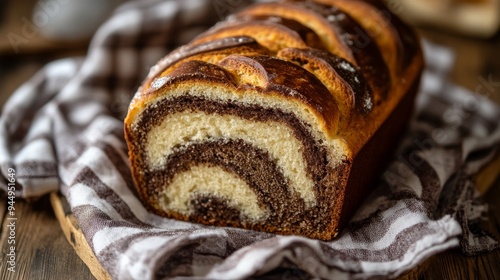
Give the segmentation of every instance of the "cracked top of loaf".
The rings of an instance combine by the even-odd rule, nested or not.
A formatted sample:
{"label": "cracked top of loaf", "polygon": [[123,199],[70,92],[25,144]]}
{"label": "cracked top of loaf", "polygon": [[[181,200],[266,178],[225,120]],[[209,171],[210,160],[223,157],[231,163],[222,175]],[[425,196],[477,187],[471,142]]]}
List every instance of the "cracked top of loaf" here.
{"label": "cracked top of loaf", "polygon": [[[316,126],[315,130],[327,141],[334,139],[342,141],[353,158],[377,130],[405,94],[414,80],[419,77],[422,66],[422,57],[417,36],[386,9],[375,1],[317,0],[313,1],[286,1],[256,4],[226,19],[200,35],[188,44],[173,51],[152,68],[145,82],[139,89],[131,103],[126,121],[132,123],[136,116],[159,96],[176,92],[186,88],[202,91],[204,87],[220,88],[221,98],[241,102],[264,102],[271,106],[275,102],[286,102],[289,108],[300,112],[303,118]],[[223,94],[229,87],[231,93]]]}

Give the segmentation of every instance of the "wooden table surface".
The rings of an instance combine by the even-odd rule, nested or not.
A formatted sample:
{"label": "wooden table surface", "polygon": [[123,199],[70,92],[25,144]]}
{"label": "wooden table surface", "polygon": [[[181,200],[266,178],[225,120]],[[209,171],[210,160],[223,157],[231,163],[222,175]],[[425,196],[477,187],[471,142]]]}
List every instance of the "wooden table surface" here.
{"label": "wooden table surface", "polygon": [[[51,207],[48,195],[36,201],[28,203],[18,199],[16,203],[16,215],[18,219],[16,225],[16,272],[12,273],[7,270],[6,255],[9,249],[6,213],[6,197],[0,193],[0,245],[1,249],[0,262],[0,279],[94,279],[89,270],[76,254],[65,238]],[[428,30],[420,30],[424,37],[434,42],[448,46],[456,51],[456,65],[451,75],[453,81],[473,91],[477,89],[483,78],[500,84],[500,34],[490,40],[477,40],[450,35]],[[500,279],[500,250],[473,257],[465,257],[458,248],[449,250],[430,258],[417,268],[400,277],[402,279]],[[45,63],[54,58],[85,53],[85,47],[76,48],[65,48],[58,45],[55,51],[44,46],[43,53],[35,53],[31,47],[28,53],[15,55],[0,52],[0,105],[1,107],[11,92]],[[483,198],[490,206],[491,231],[500,237],[500,180],[497,180]],[[500,86],[496,86],[489,94],[491,98],[500,104]]]}

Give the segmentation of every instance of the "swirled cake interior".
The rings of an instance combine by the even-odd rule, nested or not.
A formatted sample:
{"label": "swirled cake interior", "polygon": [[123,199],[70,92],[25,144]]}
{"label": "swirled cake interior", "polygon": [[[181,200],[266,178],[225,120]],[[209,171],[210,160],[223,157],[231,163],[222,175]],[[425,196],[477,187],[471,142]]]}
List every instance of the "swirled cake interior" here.
{"label": "swirled cake interior", "polygon": [[[375,15],[378,8],[361,1],[358,8],[373,11],[362,20],[359,11],[349,13],[350,1],[289,1],[254,5],[197,37],[190,43],[172,52],[155,66],[131,103],[125,123],[125,134],[128,146],[133,176],[141,199],[150,210],[165,217],[212,225],[233,226],[282,234],[296,234],[327,240],[333,238],[338,232],[345,202],[356,203],[350,187],[351,173],[360,152],[412,85],[420,68],[418,47],[406,46],[418,42],[399,39],[401,29],[391,27],[369,41],[362,51],[357,49],[356,38],[369,35],[369,26],[382,19]],[[393,51],[396,59],[383,53],[384,48]],[[414,64],[406,62],[408,56],[416,57]]]}

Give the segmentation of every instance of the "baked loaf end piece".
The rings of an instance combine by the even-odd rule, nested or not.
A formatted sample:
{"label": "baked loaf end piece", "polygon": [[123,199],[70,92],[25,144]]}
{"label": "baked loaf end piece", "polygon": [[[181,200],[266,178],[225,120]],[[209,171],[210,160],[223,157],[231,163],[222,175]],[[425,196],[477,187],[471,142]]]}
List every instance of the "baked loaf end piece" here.
{"label": "baked loaf end piece", "polygon": [[316,0],[256,4],[230,17],[167,56],[154,67],[132,101],[125,122],[125,131],[133,176],[141,199],[150,210],[166,217],[211,225],[232,226],[281,234],[295,234],[325,240],[334,238],[371,189],[371,183],[388,158],[405,126],[410,114],[423,63],[418,40],[415,34],[385,8],[373,2],[334,0]]}

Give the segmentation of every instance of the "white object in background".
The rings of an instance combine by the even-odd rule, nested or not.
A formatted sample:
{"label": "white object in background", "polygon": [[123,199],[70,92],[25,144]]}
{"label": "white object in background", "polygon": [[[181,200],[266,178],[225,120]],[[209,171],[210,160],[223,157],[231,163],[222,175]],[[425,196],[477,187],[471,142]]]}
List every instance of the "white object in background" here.
{"label": "white object in background", "polygon": [[103,22],[108,18],[113,11],[123,0],[87,0],[83,1],[77,0],[39,0],[35,6],[33,12],[32,21],[38,28],[41,35],[49,39],[62,40],[78,40],[89,39]]}
{"label": "white object in background", "polygon": [[[432,25],[441,28],[462,34],[470,36],[485,38],[491,37],[497,33],[500,27],[500,0],[448,0],[444,1],[428,0],[400,0],[398,10],[398,15],[410,22],[416,24]],[[393,0],[387,0],[389,3]]]}

